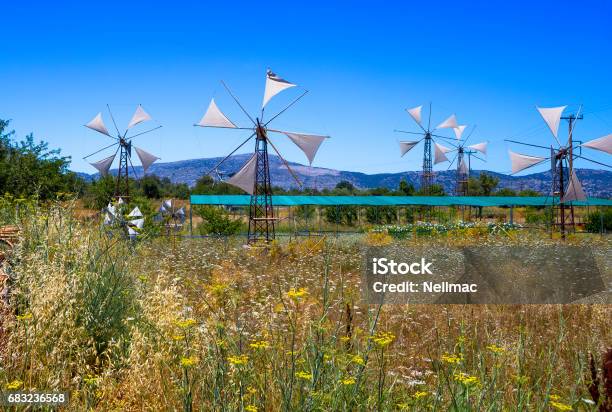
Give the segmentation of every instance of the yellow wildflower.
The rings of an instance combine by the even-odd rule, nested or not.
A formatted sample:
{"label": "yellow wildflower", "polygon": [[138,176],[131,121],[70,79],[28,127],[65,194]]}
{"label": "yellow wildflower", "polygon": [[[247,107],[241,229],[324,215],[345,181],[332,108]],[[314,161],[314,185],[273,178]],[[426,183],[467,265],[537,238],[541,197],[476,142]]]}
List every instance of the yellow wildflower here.
{"label": "yellow wildflower", "polygon": [[352,385],[356,382],[354,378],[350,377],[349,378],[345,378],[341,380],[341,383],[344,385]]}
{"label": "yellow wildflower", "polygon": [[25,320],[31,320],[33,317],[33,315],[29,312],[22,315],[19,315],[15,318],[20,321]]}
{"label": "yellow wildflower", "polygon": [[560,396],[555,394],[551,394],[549,397],[551,400],[555,401],[560,400]]}
{"label": "yellow wildflower", "polygon": [[217,346],[218,346],[222,348],[226,346],[227,344],[225,340],[221,339],[217,339],[215,342]]}
{"label": "yellow wildflower", "polygon": [[238,366],[242,365],[246,365],[249,359],[247,355],[239,355],[237,356],[230,356],[226,359],[233,365]]}
{"label": "yellow wildflower", "polygon": [[497,354],[503,353],[506,350],[502,347],[500,347],[494,344],[487,346],[487,350],[488,349],[494,353]]}
{"label": "yellow wildflower", "polygon": [[416,399],[420,399],[427,396],[429,394],[426,392],[422,391],[418,391],[412,396]]}
{"label": "yellow wildflower", "polygon": [[245,411],[250,412],[258,412],[258,408],[256,406],[252,405],[248,405],[245,407]]}
{"label": "yellow wildflower", "polygon": [[91,375],[87,375],[87,376],[83,378],[83,380],[86,384],[90,385],[94,385],[97,384],[100,379],[100,378]]}
{"label": "yellow wildflower", "polygon": [[351,338],[347,336],[343,336],[339,339],[342,340],[340,341],[344,343],[349,341],[350,339]]}
{"label": "yellow wildflower", "polygon": [[300,371],[295,373],[296,377],[306,380],[312,380],[313,376],[312,374],[304,371]]}
{"label": "yellow wildflower", "polygon": [[257,390],[251,386],[248,386],[247,389],[247,393],[251,394],[252,395],[256,394],[257,392]]}
{"label": "yellow wildflower", "polygon": [[300,288],[296,290],[295,288],[291,288],[287,293],[287,297],[288,297],[296,301],[308,295],[308,290],[305,288]]}
{"label": "yellow wildflower", "polygon": [[196,323],[195,319],[189,318],[184,320],[179,320],[175,321],[175,324],[182,329],[187,329],[193,327]]}
{"label": "yellow wildflower", "polygon": [[372,338],[375,343],[382,348],[383,347],[387,346],[395,339],[395,335],[394,335],[390,332],[377,332]]}
{"label": "yellow wildflower", "polygon": [[249,344],[250,347],[254,349],[265,349],[269,347],[269,343],[263,340],[259,340],[261,341],[254,341]]}
{"label": "yellow wildflower", "polygon": [[460,372],[459,373],[455,373],[454,376],[455,381],[461,382],[463,384],[467,386],[477,385],[481,384],[480,383],[479,379],[475,376],[473,376]]}
{"label": "yellow wildflower", "polygon": [[461,355],[459,355],[444,353],[446,354],[442,355],[441,360],[446,363],[453,364],[458,364],[462,359]]}
{"label": "yellow wildflower", "polygon": [[172,338],[172,340],[176,341],[180,341],[184,339],[184,336],[182,335],[173,335]]}
{"label": "yellow wildflower", "polygon": [[197,357],[193,356],[191,357],[182,357],[180,362],[182,366],[186,368],[195,365],[199,360]]}
{"label": "yellow wildflower", "polygon": [[11,390],[16,390],[22,387],[23,383],[22,381],[18,380],[13,380],[13,381],[9,383],[6,385],[6,389]]}
{"label": "yellow wildflower", "polygon": [[363,358],[359,355],[354,355],[351,360],[352,360],[352,362],[360,365],[364,365],[365,363]]}
{"label": "yellow wildflower", "polygon": [[466,337],[462,335],[458,337],[457,340],[458,343],[465,343],[466,339]]}
{"label": "yellow wildflower", "polygon": [[573,409],[571,406],[564,403],[555,401],[551,401],[551,406],[555,408],[556,410],[561,411],[572,411]]}

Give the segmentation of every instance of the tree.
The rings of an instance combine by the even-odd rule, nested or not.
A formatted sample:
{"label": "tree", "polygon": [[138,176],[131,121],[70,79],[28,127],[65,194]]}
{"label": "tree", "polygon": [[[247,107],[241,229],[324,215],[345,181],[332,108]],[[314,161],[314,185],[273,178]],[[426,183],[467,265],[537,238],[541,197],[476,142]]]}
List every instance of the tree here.
{"label": "tree", "polygon": [[495,196],[502,196],[509,197],[513,197],[517,195],[516,191],[513,190],[508,188],[501,188],[495,192]]}
{"label": "tree", "polygon": [[0,120],[0,192],[22,197],[36,196],[42,200],[56,198],[59,193],[80,193],[83,189],[83,182],[74,173],[69,171],[70,157],[61,156],[59,149],[50,149],[45,141],[35,142],[33,134],[27,135],[23,141],[14,141],[15,132],[8,129],[10,121]]}
{"label": "tree", "polygon": [[345,190],[349,192],[353,192],[355,191],[355,187],[354,186],[351,182],[345,180],[341,180],[335,187],[335,189],[342,190],[344,189]]}
{"label": "tree", "polygon": [[491,195],[499,183],[499,179],[490,175],[486,173],[480,173],[479,177],[477,178],[470,177],[468,181],[468,191],[469,195],[474,196],[491,196]]}
{"label": "tree", "polygon": [[402,178],[399,184],[399,191],[402,195],[409,196],[414,196],[416,192],[416,191],[413,184],[411,182],[410,184],[403,178]]}
{"label": "tree", "polygon": [[151,199],[159,199],[161,194],[161,183],[159,177],[152,175],[145,176],[139,181],[144,196]]}
{"label": "tree", "polygon": [[194,207],[195,214],[203,218],[203,222],[198,227],[198,231],[202,234],[209,234],[221,236],[227,236],[237,234],[242,224],[240,220],[232,220],[222,208],[215,206],[205,205],[207,206],[198,206]]}

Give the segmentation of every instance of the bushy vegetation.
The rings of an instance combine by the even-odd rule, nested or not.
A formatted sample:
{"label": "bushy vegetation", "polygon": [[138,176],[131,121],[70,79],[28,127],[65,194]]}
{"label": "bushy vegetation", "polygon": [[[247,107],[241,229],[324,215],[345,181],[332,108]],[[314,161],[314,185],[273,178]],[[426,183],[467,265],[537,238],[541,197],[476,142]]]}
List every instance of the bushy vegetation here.
{"label": "bushy vegetation", "polygon": [[606,207],[591,213],[586,216],[585,223],[585,228],[588,232],[595,233],[600,233],[603,229],[604,233],[608,233],[612,232],[612,208]]}
{"label": "bushy vegetation", "polygon": [[203,222],[198,225],[198,230],[200,234],[205,235],[228,236],[236,234],[239,232],[242,226],[242,222],[237,219],[232,219],[223,208],[216,206],[205,205],[207,206],[198,206],[194,207],[194,213],[203,219]]}
{"label": "bushy vegetation", "polygon": [[[138,411],[145,407],[151,410],[376,410],[385,411],[408,410],[597,410],[589,392],[589,351],[595,355],[594,365],[601,364],[601,352],[612,339],[610,306],[488,305],[385,306],[367,305],[360,298],[362,244],[316,238],[263,248],[244,249],[239,241],[227,243],[214,239],[181,242],[173,249],[164,238],[133,244],[105,237],[97,225],[89,225],[74,219],[69,208],[54,206],[44,210],[30,203],[27,218],[3,213],[22,228],[22,239],[12,258],[10,308],[0,320],[0,388],[4,389],[41,388],[71,392],[71,403],[65,410]],[[380,243],[390,242],[384,233],[367,240]],[[474,239],[466,237],[457,240],[467,245]]]}

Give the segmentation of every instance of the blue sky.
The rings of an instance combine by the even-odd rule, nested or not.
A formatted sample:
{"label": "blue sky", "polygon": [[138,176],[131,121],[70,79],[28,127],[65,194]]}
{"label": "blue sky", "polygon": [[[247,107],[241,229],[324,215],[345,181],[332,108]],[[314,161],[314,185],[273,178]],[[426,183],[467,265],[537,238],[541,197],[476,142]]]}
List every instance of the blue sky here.
{"label": "blue sky", "polygon": [[[135,144],[167,161],[224,155],[245,138],[244,132],[194,128],[212,96],[231,119],[245,127],[249,123],[218,82],[223,78],[253,114],[260,107],[266,67],[311,91],[304,99],[274,123],[277,128],[332,135],[321,148],[314,165],[370,173],[421,169],[421,146],[400,159],[397,141],[409,136],[393,133],[393,129],[418,130],[403,109],[432,102],[434,124],[456,112],[459,122],[477,126],[470,142],[491,141],[487,165],[474,161],[472,167],[509,172],[508,148],[537,156],[541,151],[504,143],[503,138],[515,138],[549,146],[554,141],[534,107],[584,104],[585,118],[576,128],[576,137],[587,140],[612,132],[612,84],[610,80],[612,27],[612,4],[605,1],[579,2],[347,2],[118,2],[11,2],[3,5],[3,46],[0,55],[0,118],[9,118],[20,137],[31,132],[73,157],[72,169],[92,173],[96,170],[81,158],[108,143],[103,136],[82,127],[109,102],[120,124],[125,125],[139,102],[164,128],[138,139]],[[282,137],[274,139],[288,160],[306,163],[305,156]],[[279,94],[268,106],[273,113],[300,93],[294,89]],[[610,162],[609,155],[588,152],[594,159]],[[112,126],[105,111],[107,126]]]}

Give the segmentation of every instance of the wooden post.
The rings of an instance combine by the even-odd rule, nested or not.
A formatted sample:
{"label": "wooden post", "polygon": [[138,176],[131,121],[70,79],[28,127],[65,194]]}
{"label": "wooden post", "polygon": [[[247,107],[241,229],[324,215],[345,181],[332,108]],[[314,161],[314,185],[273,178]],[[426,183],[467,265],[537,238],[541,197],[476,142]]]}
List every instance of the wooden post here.
{"label": "wooden post", "polygon": [[191,198],[190,196],[189,203],[189,210],[190,228],[190,236],[193,236],[193,230],[192,213],[192,208],[193,206],[191,202]]}

